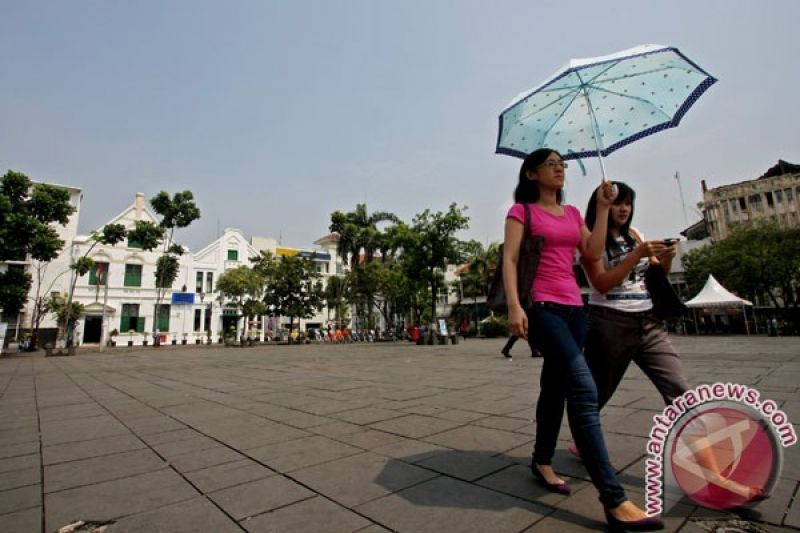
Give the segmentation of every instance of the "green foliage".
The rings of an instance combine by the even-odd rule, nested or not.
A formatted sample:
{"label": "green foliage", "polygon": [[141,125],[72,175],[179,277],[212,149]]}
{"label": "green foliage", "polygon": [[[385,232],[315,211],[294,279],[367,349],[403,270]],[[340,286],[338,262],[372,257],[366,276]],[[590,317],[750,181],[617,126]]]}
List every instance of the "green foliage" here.
{"label": "green foliage", "polygon": [[686,269],[690,296],[701,290],[709,274],[713,274],[720,283],[738,295],[752,300],[757,296],[766,298],[776,307],[790,307],[797,308],[800,303],[798,292],[800,285],[800,228],[781,228],[774,224],[758,224],[739,227],[726,239],[692,251],[682,258]]}
{"label": "green foliage", "polygon": [[194,221],[200,218],[200,211],[194,201],[193,193],[187,190],[186,191],[175,193],[171,199],[166,191],[161,191],[150,199],[150,203],[153,208],[162,218],[160,226],[167,229],[184,228],[191,224]]}
{"label": "green foliage", "polygon": [[415,216],[409,229],[401,229],[399,238],[402,242],[404,269],[410,279],[425,282],[430,286],[431,316],[435,316],[435,303],[438,292],[443,283],[443,272],[448,264],[459,264],[464,261],[465,251],[463,242],[456,238],[457,233],[468,228],[469,218],[462,214],[466,207],[460,208],[453,202],[447,212],[432,213],[429,209]]}
{"label": "green foliage", "polygon": [[[35,261],[48,262],[56,258],[65,244],[52,224],[66,225],[74,209],[70,202],[69,190],[42,184],[33,184],[24,174],[9,170],[0,180],[0,261],[24,260],[29,257]],[[0,277],[0,305],[6,314],[17,314],[24,305],[31,282],[31,275],[19,272],[10,272]]]}
{"label": "green foliage", "polygon": [[480,331],[485,336],[491,338],[508,335],[508,328],[507,319],[502,316],[494,316],[481,323]]}
{"label": "green foliage", "polygon": [[70,330],[84,310],[84,305],[79,302],[69,301],[67,297],[60,293],[56,293],[50,295],[45,304],[45,311],[53,313],[56,317],[59,324],[66,324]]}
{"label": "green foliage", "polygon": [[310,318],[322,307],[324,294],[322,285],[319,279],[320,275],[316,272],[312,260],[296,256],[292,257],[282,257],[276,260],[266,254],[262,254],[262,259],[258,261],[259,271],[264,272],[266,281],[263,302],[272,313],[290,317],[290,328],[293,323],[294,318]]}
{"label": "green foliage", "polygon": [[5,314],[10,315],[16,314],[25,304],[32,282],[32,276],[20,268],[10,268],[4,272],[0,272],[0,304]]}
{"label": "green foliage", "polygon": [[127,236],[129,241],[133,241],[139,244],[142,249],[150,251],[155,250],[164,238],[166,233],[164,228],[149,221],[137,220],[133,228],[129,230]]}
{"label": "green foliage", "polygon": [[179,262],[177,257],[169,254],[166,254],[159,257],[156,262],[156,268],[155,272],[156,286],[159,288],[167,288],[171,287],[177,277],[179,269]]}

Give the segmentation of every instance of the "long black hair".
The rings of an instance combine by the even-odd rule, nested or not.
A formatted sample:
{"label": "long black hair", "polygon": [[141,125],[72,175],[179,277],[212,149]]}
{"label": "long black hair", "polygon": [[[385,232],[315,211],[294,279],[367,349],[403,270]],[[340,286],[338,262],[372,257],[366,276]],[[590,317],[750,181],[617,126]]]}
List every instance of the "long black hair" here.
{"label": "long black hair", "polygon": [[[541,148],[530,153],[524,160],[520,168],[519,175],[519,180],[514,192],[514,203],[533,203],[537,202],[540,196],[539,183],[527,177],[527,171],[533,171],[547,160],[551,154],[555,154],[561,158],[561,154],[555,150],[547,148]],[[557,203],[561,204],[563,196],[562,190],[558,190],[556,196]]]}
{"label": "long black hair", "polygon": [[[636,241],[630,236],[630,225],[633,218],[635,205],[635,192],[631,187],[624,183],[614,181],[613,184],[617,186],[618,194],[613,203],[617,205],[629,200],[631,204],[631,209],[629,217],[623,225],[618,228],[621,236],[629,247],[635,247]],[[592,194],[587,206],[585,217],[585,221],[588,228],[592,230],[594,226],[597,211],[595,194]],[[606,239],[606,250],[619,252],[620,248],[615,238],[607,230]],[[608,220],[608,228],[610,229],[612,222],[612,215],[609,209]]]}

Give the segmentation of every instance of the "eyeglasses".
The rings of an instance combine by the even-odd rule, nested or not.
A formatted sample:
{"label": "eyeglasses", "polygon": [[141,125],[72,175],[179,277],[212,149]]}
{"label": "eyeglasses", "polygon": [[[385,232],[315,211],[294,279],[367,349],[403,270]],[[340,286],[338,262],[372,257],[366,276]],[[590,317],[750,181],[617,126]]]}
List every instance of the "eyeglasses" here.
{"label": "eyeglasses", "polygon": [[560,167],[563,169],[567,169],[568,167],[568,163],[564,161],[548,160],[541,164],[540,166],[546,166],[552,169],[555,169],[556,167]]}

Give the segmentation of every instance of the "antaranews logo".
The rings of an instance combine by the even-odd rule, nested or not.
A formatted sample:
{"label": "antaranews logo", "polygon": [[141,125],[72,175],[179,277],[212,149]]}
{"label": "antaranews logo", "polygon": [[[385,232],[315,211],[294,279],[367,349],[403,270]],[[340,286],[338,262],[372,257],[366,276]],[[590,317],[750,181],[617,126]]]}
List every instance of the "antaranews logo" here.
{"label": "antaranews logo", "polygon": [[772,492],[782,470],[783,448],[797,443],[797,435],[787,416],[773,400],[760,400],[760,394],[755,388],[731,383],[716,383],[709,385],[700,385],[677,398],[658,415],[654,416],[654,425],[649,436],[646,465],[646,491],[647,511],[650,516],[662,514],[666,503],[675,504],[685,495],[700,505],[714,509],[728,509],[748,504],[765,498]]}

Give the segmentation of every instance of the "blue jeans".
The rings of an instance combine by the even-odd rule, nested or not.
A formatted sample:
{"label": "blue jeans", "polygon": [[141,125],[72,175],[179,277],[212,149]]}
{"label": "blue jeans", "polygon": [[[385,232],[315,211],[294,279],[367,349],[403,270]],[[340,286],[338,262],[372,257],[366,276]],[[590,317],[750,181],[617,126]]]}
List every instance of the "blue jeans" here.
{"label": "blue jeans", "polygon": [[624,490],[618,481],[609,459],[599,418],[598,397],[597,389],[590,370],[583,355],[583,350],[587,329],[587,321],[583,308],[546,302],[536,302],[528,312],[530,347],[537,347],[543,354],[544,360],[540,381],[540,393],[536,409],[536,437],[533,456],[534,463],[542,465],[551,464],[563,416],[564,405],[566,401],[568,418],[572,434],[591,479],[600,494],[600,500],[606,508],[613,508],[627,500]]}

